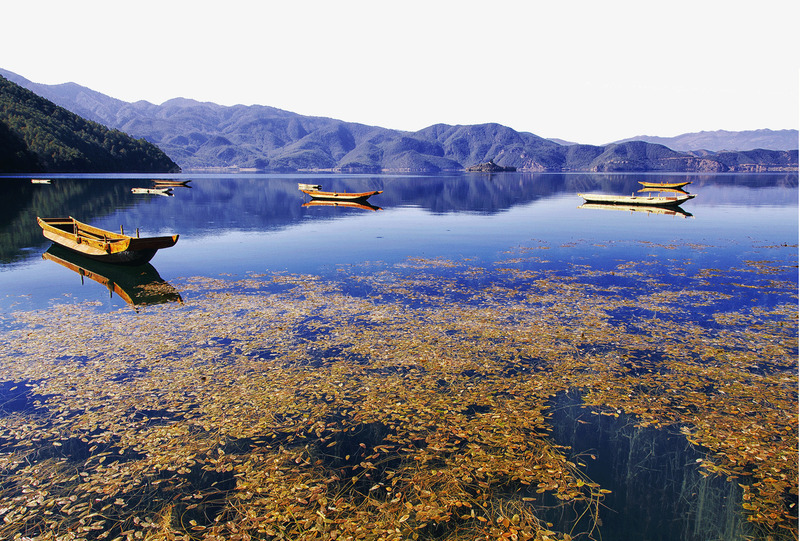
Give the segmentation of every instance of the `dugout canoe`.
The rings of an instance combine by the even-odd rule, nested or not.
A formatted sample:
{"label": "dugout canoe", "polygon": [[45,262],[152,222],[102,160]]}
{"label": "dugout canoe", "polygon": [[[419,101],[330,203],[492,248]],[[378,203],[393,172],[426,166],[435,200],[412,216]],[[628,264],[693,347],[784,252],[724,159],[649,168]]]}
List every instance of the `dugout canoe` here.
{"label": "dugout canoe", "polygon": [[110,263],[129,265],[140,265],[149,262],[159,249],[174,246],[178,240],[179,235],[140,238],[137,231],[137,237],[126,236],[123,232],[117,233],[108,231],[80,222],[73,217],[61,218],[36,218],[46,238],[68,249],[94,259]]}
{"label": "dugout canoe", "polygon": [[642,181],[638,181],[644,188],[657,189],[681,189],[685,186],[692,183],[690,181],[676,182],[672,183],[660,182],[658,183],[654,182]]}
{"label": "dugout canoe", "polygon": [[374,191],[350,193],[348,192],[331,192],[308,189],[299,190],[315,199],[345,201],[364,201],[374,195],[382,193],[382,191]]}

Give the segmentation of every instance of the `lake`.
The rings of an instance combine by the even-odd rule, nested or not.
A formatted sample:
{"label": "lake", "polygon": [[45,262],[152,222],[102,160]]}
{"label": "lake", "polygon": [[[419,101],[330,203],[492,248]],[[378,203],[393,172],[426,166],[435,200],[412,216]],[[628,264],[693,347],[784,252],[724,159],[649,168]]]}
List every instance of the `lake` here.
{"label": "lake", "polygon": [[[485,536],[530,539],[792,539],[797,537],[798,174],[457,174],[444,175],[246,174],[171,175],[159,177],[192,181],[165,196],[130,192],[154,186],[152,179],[128,175],[54,175],[50,184],[32,184],[30,178],[0,178],[4,219],[0,231],[0,398],[1,536],[73,535],[89,539],[190,535],[194,538],[389,539],[472,539]],[[180,234],[177,245],[160,251],[147,266],[127,270],[84,262],[51,248],[36,224],[36,216],[69,216],[109,230],[150,236]],[[677,210],[602,208],[584,206],[579,191],[631,195],[643,181],[689,181],[694,198]],[[383,191],[359,207],[316,204],[297,189],[298,182],[319,184],[329,191]]]}

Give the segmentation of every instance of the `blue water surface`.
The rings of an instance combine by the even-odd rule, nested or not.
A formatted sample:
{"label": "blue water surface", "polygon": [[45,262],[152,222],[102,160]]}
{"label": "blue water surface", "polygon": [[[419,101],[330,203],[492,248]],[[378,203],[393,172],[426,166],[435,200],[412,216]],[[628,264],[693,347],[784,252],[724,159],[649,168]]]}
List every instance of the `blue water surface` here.
{"label": "blue water surface", "polygon": [[[448,175],[172,175],[168,177],[191,181],[188,188],[176,187],[170,197],[131,194],[131,187],[152,187],[154,179],[127,175],[54,176],[50,185],[31,184],[29,177],[0,178],[6,214],[0,247],[0,312],[48,307],[55,302],[97,302],[100,310],[115,309],[126,304],[100,285],[40,257],[50,244],[35,224],[36,216],[71,216],[103,228],[150,235],[180,234],[177,246],[159,251],[151,263],[165,281],[179,285],[182,279],[198,276],[237,279],[252,273],[279,272],[334,276],[338,269],[368,262],[390,267],[413,258],[445,258],[489,267],[527,249],[542,248],[540,264],[563,270],[568,265],[591,262],[596,268],[612,268],[621,261],[658,258],[697,267],[734,268],[746,261],[783,257],[797,250],[766,249],[777,245],[796,246],[798,238],[797,173],[706,175],[602,174],[541,174],[505,173],[496,175],[456,173]],[[698,195],[677,212],[662,213],[583,208],[578,192],[631,193],[641,188],[639,180],[660,181],[691,180],[688,190]],[[341,206],[303,206],[311,200],[297,189],[297,182],[322,184],[323,189],[342,191],[383,190],[368,201],[375,208],[349,208]]]}

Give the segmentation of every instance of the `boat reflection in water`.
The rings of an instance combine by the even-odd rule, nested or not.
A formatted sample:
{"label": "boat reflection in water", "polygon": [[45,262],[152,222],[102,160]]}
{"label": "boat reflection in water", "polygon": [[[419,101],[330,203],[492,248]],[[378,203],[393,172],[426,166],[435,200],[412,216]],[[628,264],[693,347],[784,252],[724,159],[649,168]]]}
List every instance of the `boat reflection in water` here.
{"label": "boat reflection in water", "polygon": [[50,260],[79,274],[83,284],[83,278],[87,277],[107,287],[111,296],[115,293],[126,302],[134,307],[172,302],[183,302],[179,292],[171,285],[161,278],[156,269],[149,262],[143,265],[131,267],[105,263],[87,258],[54,244],[41,256],[46,260]]}
{"label": "boat reflection in water", "polygon": [[303,204],[302,207],[315,207],[319,206],[351,208],[365,210],[377,211],[384,210],[380,207],[375,206],[365,200],[359,201],[346,201],[324,200],[314,199]]}
{"label": "boat reflection in water", "polygon": [[683,218],[694,218],[692,214],[685,211],[679,206],[663,207],[656,206],[638,205],[608,204],[596,203],[584,203],[576,208],[583,209],[596,209],[620,211],[635,212],[640,212],[658,215],[677,216]]}

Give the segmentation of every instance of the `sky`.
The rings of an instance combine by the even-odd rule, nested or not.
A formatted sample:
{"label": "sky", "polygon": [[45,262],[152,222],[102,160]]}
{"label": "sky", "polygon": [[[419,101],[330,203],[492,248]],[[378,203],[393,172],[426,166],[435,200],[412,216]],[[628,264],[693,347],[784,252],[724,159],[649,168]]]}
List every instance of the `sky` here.
{"label": "sky", "polygon": [[441,123],[458,125],[494,122],[544,137],[597,145],[639,135],[672,136],[696,131],[770,129],[797,129],[800,122],[800,53],[797,26],[800,4],[797,0],[673,0],[667,3],[642,0],[402,0],[278,0],[228,0],[221,2],[170,0],[123,2],[84,0],[30,0],[5,3],[0,13],[0,67],[43,84],[76,83],[125,101],[147,100],[157,105],[177,96],[226,105],[267,105],[297,113],[410,131]]}

